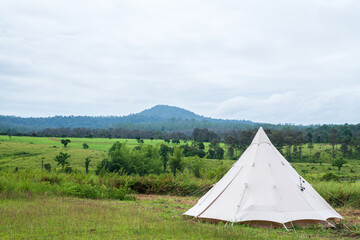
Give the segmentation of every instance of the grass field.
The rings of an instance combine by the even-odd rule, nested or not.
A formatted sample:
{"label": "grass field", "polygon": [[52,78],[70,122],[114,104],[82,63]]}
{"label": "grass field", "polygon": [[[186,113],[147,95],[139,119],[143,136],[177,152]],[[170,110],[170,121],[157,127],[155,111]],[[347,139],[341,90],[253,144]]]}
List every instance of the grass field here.
{"label": "grass field", "polygon": [[[115,141],[126,142],[131,149],[139,144],[133,139],[92,139],[70,138],[71,142],[65,149],[58,139],[31,137],[16,137],[0,136],[0,239],[310,239],[343,239],[360,238],[360,167],[360,161],[347,159],[348,163],[339,171],[331,165],[331,159],[322,163],[292,163],[293,167],[314,186],[317,191],[341,213],[347,220],[335,229],[326,229],[319,227],[292,230],[255,228],[238,224],[228,225],[194,221],[180,215],[195,204],[202,189],[201,180],[208,186],[215,182],[217,178],[199,179],[185,173],[169,181],[177,188],[181,187],[178,183],[194,184],[194,188],[200,190],[191,190],[193,197],[146,195],[133,194],[137,201],[127,201],[109,200],[105,198],[114,198],[113,187],[124,179],[131,182],[138,181],[145,186],[153,184],[160,188],[165,178],[111,176],[99,177],[94,174],[95,167],[103,159],[107,157],[107,151]],[[205,159],[205,170],[221,175],[233,164],[234,160]],[[54,157],[62,151],[71,155],[69,161],[72,168],[78,171],[70,175],[56,172],[62,168],[55,165]],[[331,145],[314,144],[314,149],[303,148],[304,157],[319,150],[325,160],[331,150]],[[347,181],[333,182],[320,181],[322,175],[329,172],[333,173]],[[51,164],[56,171],[51,173],[41,170],[41,162]],[[84,161],[86,157],[91,157],[90,174],[84,174],[85,170]],[[165,142],[161,140],[145,140],[145,144],[158,144]],[[90,149],[83,149],[82,143],[87,143]],[[55,184],[50,183],[51,179],[59,181]],[[90,200],[89,196],[102,199]],[[83,198],[75,198],[70,196],[77,196]],[[131,195],[125,199],[132,199]]]}
{"label": "grass field", "polygon": [[[201,222],[182,216],[183,212],[196,203],[197,198],[191,197],[158,196],[148,195],[137,195],[138,201],[132,201],[92,200],[63,197],[25,195],[21,197],[0,195],[1,202],[0,213],[0,239],[7,239],[311,239],[347,239],[359,237],[360,233],[355,227],[359,225],[359,219],[352,218],[348,209],[336,209],[349,220],[346,227],[340,223],[337,229],[325,229],[321,227],[315,227],[303,229],[298,228],[294,230],[257,228],[238,224],[214,224],[206,222]],[[355,213],[360,214],[359,210]]]}
{"label": "grass field", "polygon": [[[98,163],[103,159],[107,157],[107,151],[115,141],[125,142],[128,146],[132,148],[139,145],[136,139],[117,139],[95,138],[68,138],[72,141],[66,149],[60,142],[61,138],[54,140],[54,138],[34,137],[20,137],[14,136],[10,138],[7,136],[0,136],[0,169],[13,169],[17,167],[20,169],[32,168],[30,169],[41,169],[41,162],[48,163],[55,167],[54,157],[61,152],[66,152],[71,155],[69,162],[72,167],[79,170],[84,170],[84,163],[86,156],[92,159],[89,170],[93,171]],[[360,180],[360,160],[355,160],[347,159],[348,164],[344,165],[340,172],[331,163],[332,159],[329,154],[332,146],[325,144],[314,144],[314,149],[311,150],[304,146],[303,151],[304,156],[320,151],[326,161],[323,163],[292,163],[292,165],[301,175],[309,180],[318,178],[327,172],[331,172],[349,180]],[[234,160],[222,160],[206,159],[207,168],[216,168],[220,165],[225,165],[225,168],[230,167]],[[156,145],[165,142],[162,140],[149,140],[145,139],[143,144],[151,144]],[[90,149],[83,149],[82,143],[87,143]],[[170,143],[169,146],[177,146],[174,144]],[[208,147],[209,143],[205,143],[205,146]]]}

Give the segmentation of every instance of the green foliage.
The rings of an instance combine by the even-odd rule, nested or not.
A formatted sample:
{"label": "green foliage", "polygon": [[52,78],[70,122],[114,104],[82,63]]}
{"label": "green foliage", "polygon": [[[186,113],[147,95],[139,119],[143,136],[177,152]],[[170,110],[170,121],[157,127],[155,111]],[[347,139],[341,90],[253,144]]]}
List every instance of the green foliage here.
{"label": "green foliage", "polygon": [[337,182],[339,181],[339,177],[336,175],[332,173],[327,173],[323,175],[320,179],[322,181],[337,181]]}
{"label": "green foliage", "polygon": [[159,154],[163,163],[163,168],[164,172],[166,172],[168,160],[169,160],[169,156],[172,151],[172,148],[164,144],[161,144],[160,147]]}
{"label": "green foliage", "polygon": [[326,182],[319,182],[312,185],[318,192],[330,205],[335,206],[341,207],[345,206],[349,207],[360,208],[360,182],[339,182],[330,181]]}
{"label": "green foliage", "polygon": [[197,145],[194,145],[194,144],[190,146],[187,144],[183,145],[180,146],[180,147],[182,150],[185,157],[200,156],[198,157],[202,158],[206,156],[206,154],[204,150],[197,147]]}
{"label": "green foliage", "polygon": [[86,173],[90,172],[89,171],[88,168],[89,170],[89,166],[91,161],[90,157],[86,157],[85,160],[85,165]]}
{"label": "green foliage", "polygon": [[207,158],[212,159],[223,159],[224,157],[224,151],[225,153],[224,149],[217,145],[215,145],[215,146],[209,149],[207,154]]}
{"label": "green foliage", "polygon": [[195,177],[200,178],[201,178],[204,171],[205,165],[205,160],[202,158],[200,158],[197,156],[190,162],[189,167],[190,169],[193,173]]}
{"label": "green foliage", "polygon": [[66,148],[69,143],[71,143],[71,140],[69,139],[62,139],[61,142],[64,146]]}
{"label": "green foliage", "polygon": [[83,145],[83,149],[88,149],[89,147],[87,143],[83,143],[82,147]]}
{"label": "green foliage", "polygon": [[44,164],[45,171],[46,170],[49,172],[51,172],[51,164],[49,163],[48,163]]}
{"label": "green foliage", "polygon": [[174,175],[175,176],[177,172],[181,172],[183,169],[184,165],[183,160],[183,156],[182,149],[178,148],[180,147],[176,147],[175,146],[173,155],[170,159],[170,163],[169,163],[171,171]]}
{"label": "green foliage", "polygon": [[73,171],[72,167],[68,166],[67,165],[64,169],[64,172],[68,174],[73,172]]}
{"label": "green foliage", "polygon": [[114,187],[111,182],[107,182],[96,176],[78,173],[70,173],[68,174],[52,172],[39,172],[27,170],[28,171],[20,171],[16,174],[10,172],[2,171],[0,173],[0,193],[19,193],[23,192],[34,193],[50,193],[62,196],[72,196],[84,198],[119,199],[119,200],[132,199],[126,195],[130,192],[125,185]]}
{"label": "green foliage", "polygon": [[338,167],[339,173],[343,165],[347,163],[348,162],[343,159],[344,158],[339,158],[339,159],[334,160],[332,164],[334,167]]}
{"label": "green foliage", "polygon": [[71,156],[66,153],[60,152],[59,155],[57,155],[54,159],[57,163],[57,165],[61,165],[62,166],[62,170],[64,170],[64,167],[67,163],[67,165],[69,164],[67,160],[67,159]]}
{"label": "green foliage", "polygon": [[143,175],[151,173],[160,173],[163,165],[158,153],[158,149],[151,145],[145,145],[135,149],[131,150],[124,144],[119,142],[115,142],[109,150],[108,155],[109,160],[105,159],[100,163],[97,167],[96,173],[99,174],[102,169],[104,169],[109,172],[123,172],[126,174],[136,174]]}

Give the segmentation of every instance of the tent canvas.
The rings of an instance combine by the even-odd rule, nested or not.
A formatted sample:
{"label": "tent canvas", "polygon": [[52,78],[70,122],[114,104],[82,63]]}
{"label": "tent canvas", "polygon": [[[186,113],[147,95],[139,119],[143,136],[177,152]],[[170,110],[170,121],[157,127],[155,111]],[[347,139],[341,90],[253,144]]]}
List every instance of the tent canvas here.
{"label": "tent canvas", "polygon": [[266,225],[281,225],[286,226],[291,224],[326,223],[330,220],[339,219],[343,219],[314,189],[306,180],[302,178],[290,164],[272,144],[263,129],[260,127],[252,142],[239,159],[234,163],[232,167],[197,203],[197,204],[183,214],[198,218],[224,221]]}

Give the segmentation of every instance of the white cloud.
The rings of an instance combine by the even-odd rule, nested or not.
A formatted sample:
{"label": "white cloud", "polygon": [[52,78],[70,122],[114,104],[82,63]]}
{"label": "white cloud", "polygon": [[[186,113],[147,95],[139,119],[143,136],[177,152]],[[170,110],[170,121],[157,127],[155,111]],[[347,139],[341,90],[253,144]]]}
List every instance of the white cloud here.
{"label": "white cloud", "polygon": [[[168,104],[186,108],[201,114],[216,117],[239,117],[230,113],[232,109],[239,111],[240,118],[258,121],[309,123],[338,122],[357,122],[356,114],[349,109],[358,108],[358,104],[342,96],[349,94],[357,101],[356,93],[351,91],[358,86],[360,58],[360,33],[358,29],[360,3],[356,1],[335,0],[297,1],[162,1],[115,1],[55,0],[51,1],[29,0],[5,0],[0,2],[0,114],[11,114],[25,116],[70,115],[122,115],[140,111],[156,104]],[[280,119],[277,114],[270,118],[272,112],[278,112],[278,103],[285,110]],[[259,111],[252,110],[247,107],[261,105],[267,106]],[[284,100],[293,103],[283,105]]]}
{"label": "white cloud", "polygon": [[360,111],[360,106],[356,103],[360,101],[360,85],[351,88],[341,87],[320,92],[303,93],[297,92],[289,92],[282,94],[274,94],[267,97],[249,98],[238,96],[225,101],[219,104],[210,114],[217,117],[224,116],[231,119],[248,119],[243,116],[250,116],[250,119],[258,122],[277,123],[292,123],[301,124],[324,123],[358,123],[358,119],[355,113]]}

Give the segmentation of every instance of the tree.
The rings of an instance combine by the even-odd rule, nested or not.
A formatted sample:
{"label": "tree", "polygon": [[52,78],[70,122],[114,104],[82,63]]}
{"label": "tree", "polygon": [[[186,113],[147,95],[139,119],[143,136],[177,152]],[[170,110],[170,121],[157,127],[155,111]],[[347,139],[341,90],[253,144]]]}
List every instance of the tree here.
{"label": "tree", "polygon": [[182,150],[180,148],[176,147],[175,146],[173,155],[170,160],[170,165],[171,171],[175,177],[177,171],[182,171],[183,167],[183,160],[182,155],[183,157]]}
{"label": "tree", "polygon": [[88,149],[89,147],[87,143],[84,143],[83,145],[83,149]]}
{"label": "tree", "polygon": [[219,146],[216,146],[215,149],[215,155],[216,159],[223,159],[224,155],[224,151],[225,153],[224,149]]}
{"label": "tree", "polygon": [[[296,145],[298,145],[298,157],[301,162],[302,159],[302,145],[304,141],[303,135],[302,132],[298,132],[296,138]],[[295,146],[294,147],[295,149]]]}
{"label": "tree", "polygon": [[347,128],[343,131],[342,136],[343,134],[342,144],[340,148],[340,150],[343,154],[343,156],[350,156],[352,153],[352,149],[348,147],[351,145],[352,139],[352,133],[350,129],[348,128]]}
{"label": "tree", "polygon": [[122,174],[138,174],[141,176],[151,173],[158,174],[162,172],[162,164],[161,159],[158,152],[158,148],[151,145],[146,145],[138,146],[132,150],[127,147],[125,143],[115,142],[109,150],[108,154],[108,158],[101,161],[96,170],[95,173],[98,174],[102,172],[118,172]]}
{"label": "tree", "polygon": [[308,143],[312,143],[313,141],[313,137],[312,133],[308,132],[310,133],[307,133],[307,139]]}
{"label": "tree", "polygon": [[85,160],[85,165],[86,173],[88,173],[88,169],[91,161],[90,157],[86,157]]}
{"label": "tree", "polygon": [[312,142],[309,142],[308,144],[308,148],[310,151],[310,155],[312,151],[313,148],[314,150],[314,146]]}
{"label": "tree", "polygon": [[220,142],[218,141],[220,140],[214,139],[210,142],[210,143],[209,147],[212,148],[214,148],[218,146]]}
{"label": "tree", "polygon": [[45,163],[47,164],[44,164],[44,168],[49,172],[51,172],[51,165],[49,163]]}
{"label": "tree", "polygon": [[273,131],[269,137],[271,140],[271,141],[273,144],[277,149],[277,150],[281,152],[285,144],[285,140],[282,134],[282,132],[278,131]]}
{"label": "tree", "polygon": [[320,156],[321,156],[320,152],[316,152],[313,157],[314,159],[314,161],[315,163],[320,162]]}
{"label": "tree", "polygon": [[233,159],[234,155],[234,148],[230,146],[228,149],[227,155],[228,155],[230,159]]}
{"label": "tree", "polygon": [[197,156],[196,156],[192,162],[191,166],[191,170],[192,170],[195,176],[195,177],[200,178],[201,176],[201,171],[204,167],[205,166],[205,162],[204,159],[202,159]]}
{"label": "tree", "polygon": [[205,149],[205,146],[203,142],[198,140],[194,140],[192,143],[192,147],[194,147],[202,150]]}
{"label": "tree", "polygon": [[210,159],[223,159],[224,153],[224,149],[219,146],[215,146],[217,147],[211,148],[209,149],[207,154],[207,158]]}
{"label": "tree", "polygon": [[336,155],[335,152],[335,147],[337,143],[337,132],[335,128],[331,128],[330,141],[330,142],[332,146],[332,156],[334,160]]}
{"label": "tree", "polygon": [[57,163],[57,165],[61,165],[62,166],[62,170],[64,170],[64,166],[68,164],[69,164],[67,160],[71,155],[69,155],[66,153],[64,153],[60,152],[59,155],[57,155],[54,159]]}
{"label": "tree", "polygon": [[67,139],[62,139],[61,142],[64,146],[66,148],[69,142],[70,144],[71,142],[71,140]]}
{"label": "tree", "polygon": [[335,167],[335,166],[338,167],[339,173],[343,165],[347,163],[348,162],[343,159],[343,158],[339,158],[339,159],[333,161],[332,165]]}
{"label": "tree", "polygon": [[225,139],[225,144],[229,145],[229,150],[230,148],[234,149],[237,148],[239,144],[238,143],[237,139],[231,135],[228,135]]}
{"label": "tree", "polygon": [[165,173],[166,172],[167,164],[169,159],[169,155],[171,148],[164,144],[161,144],[160,147],[159,154],[163,163],[163,168]]}

